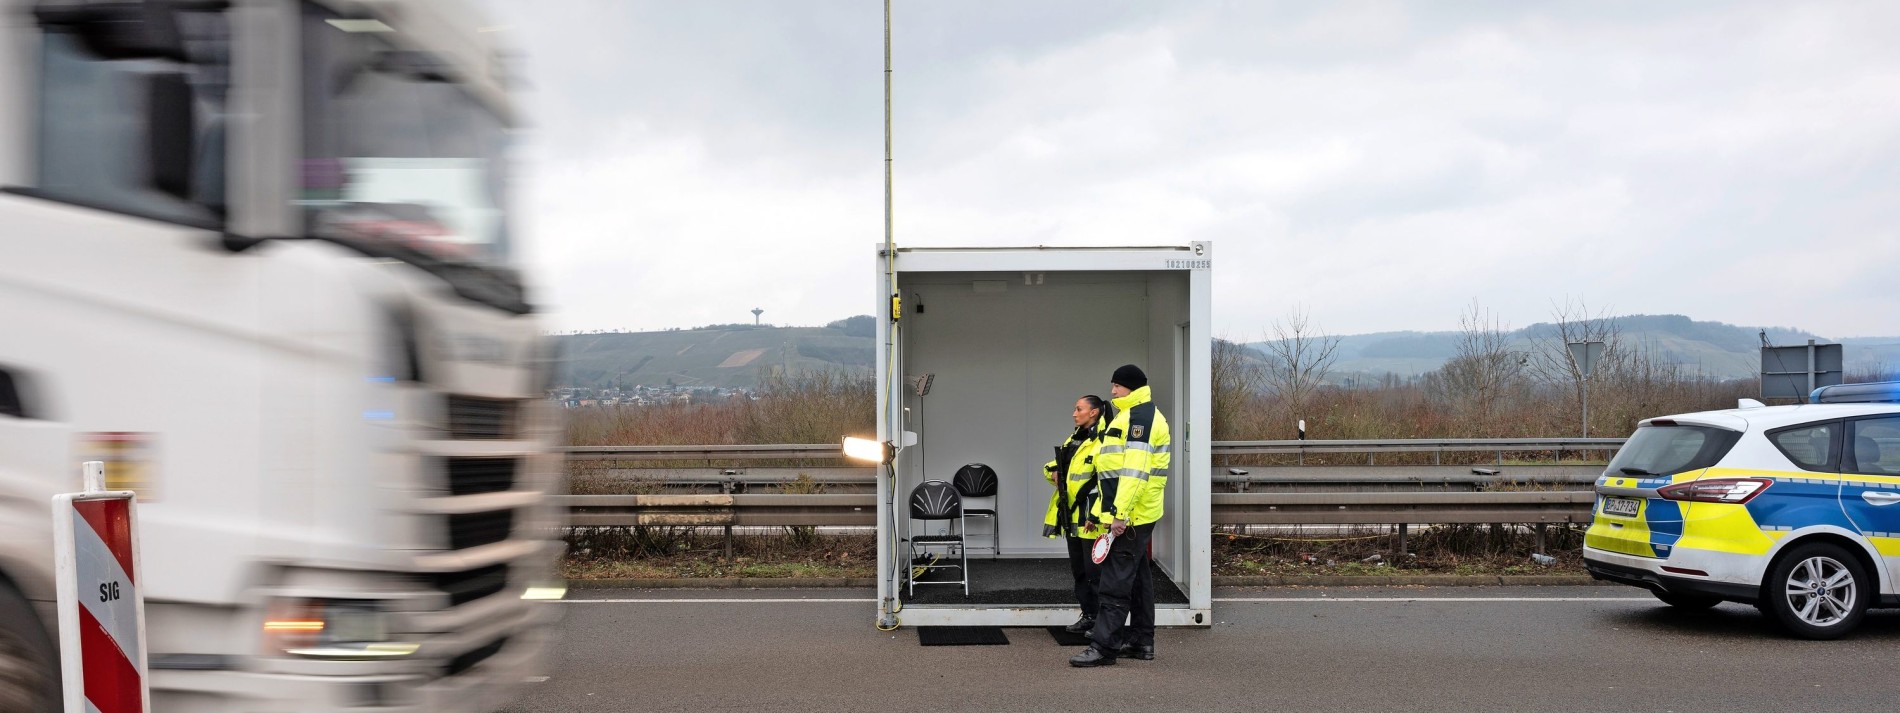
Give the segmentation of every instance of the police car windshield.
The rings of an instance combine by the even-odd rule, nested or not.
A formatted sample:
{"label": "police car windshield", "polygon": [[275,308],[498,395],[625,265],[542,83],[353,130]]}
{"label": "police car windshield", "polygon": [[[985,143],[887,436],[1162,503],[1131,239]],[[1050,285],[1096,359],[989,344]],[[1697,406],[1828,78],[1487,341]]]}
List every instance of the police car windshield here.
{"label": "police car windshield", "polygon": [[1662,476],[1710,467],[1720,460],[1739,439],[1741,433],[1713,427],[1688,425],[1642,426],[1628,440],[1608,465],[1606,471],[1619,474]]}

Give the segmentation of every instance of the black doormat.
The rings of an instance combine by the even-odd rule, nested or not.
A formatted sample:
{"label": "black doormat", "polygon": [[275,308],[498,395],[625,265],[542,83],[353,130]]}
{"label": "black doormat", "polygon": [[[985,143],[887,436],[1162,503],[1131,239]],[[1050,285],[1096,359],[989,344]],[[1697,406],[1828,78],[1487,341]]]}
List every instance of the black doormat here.
{"label": "black doormat", "polygon": [[1008,645],[1010,641],[1000,627],[969,626],[923,626],[917,628],[919,643],[924,646]]}
{"label": "black doormat", "polygon": [[1087,646],[1093,641],[1084,634],[1068,632],[1065,627],[1057,626],[1045,627],[1059,646],[1068,647]]}

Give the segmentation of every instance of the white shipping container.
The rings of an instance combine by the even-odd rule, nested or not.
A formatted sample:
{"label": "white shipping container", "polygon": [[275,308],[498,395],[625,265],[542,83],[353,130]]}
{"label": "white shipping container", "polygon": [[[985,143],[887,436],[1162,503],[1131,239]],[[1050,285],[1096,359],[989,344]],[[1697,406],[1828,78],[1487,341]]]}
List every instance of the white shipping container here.
{"label": "white shipping container", "polygon": [[[1063,541],[1042,537],[1042,521],[1052,490],[1041,470],[1073,427],[1070,414],[1076,400],[1087,393],[1109,398],[1110,376],[1123,363],[1144,369],[1156,403],[1172,429],[1172,458],[1163,517],[1153,535],[1158,626],[1210,625],[1210,476],[1208,442],[1212,244],[1161,247],[901,248],[893,255],[877,252],[879,440],[899,445],[887,476],[879,478],[879,617],[882,624],[929,625],[1051,626],[1069,624],[1077,614]],[[969,594],[959,586],[919,584],[914,596],[907,591],[904,537],[944,530],[944,522],[910,522],[906,498],[923,479],[948,480],[969,463],[986,463],[998,474],[997,519],[968,519]],[[901,318],[892,322],[893,295],[901,295]],[[928,374],[930,389],[920,396],[917,382]],[[987,497],[965,507],[993,507]]]}

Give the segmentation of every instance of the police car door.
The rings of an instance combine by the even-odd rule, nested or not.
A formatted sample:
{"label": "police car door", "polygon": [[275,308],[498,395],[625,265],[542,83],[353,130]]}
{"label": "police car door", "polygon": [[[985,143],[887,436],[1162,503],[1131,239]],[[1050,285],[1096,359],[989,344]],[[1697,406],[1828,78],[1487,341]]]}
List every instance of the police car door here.
{"label": "police car door", "polygon": [[1841,456],[1841,501],[1843,509],[1856,528],[1882,555],[1889,573],[1900,572],[1900,414],[1847,420]]}

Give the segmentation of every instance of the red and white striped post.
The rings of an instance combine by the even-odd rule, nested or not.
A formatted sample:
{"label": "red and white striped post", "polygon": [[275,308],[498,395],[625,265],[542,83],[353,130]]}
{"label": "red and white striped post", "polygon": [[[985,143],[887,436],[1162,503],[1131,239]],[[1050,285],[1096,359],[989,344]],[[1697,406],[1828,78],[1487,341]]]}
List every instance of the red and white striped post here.
{"label": "red and white striped post", "polygon": [[53,496],[58,609],[65,713],[143,713],[149,709],[142,595],[139,589],[137,526],[133,491],[104,491],[104,463],[90,460],[83,465],[85,492]]}

